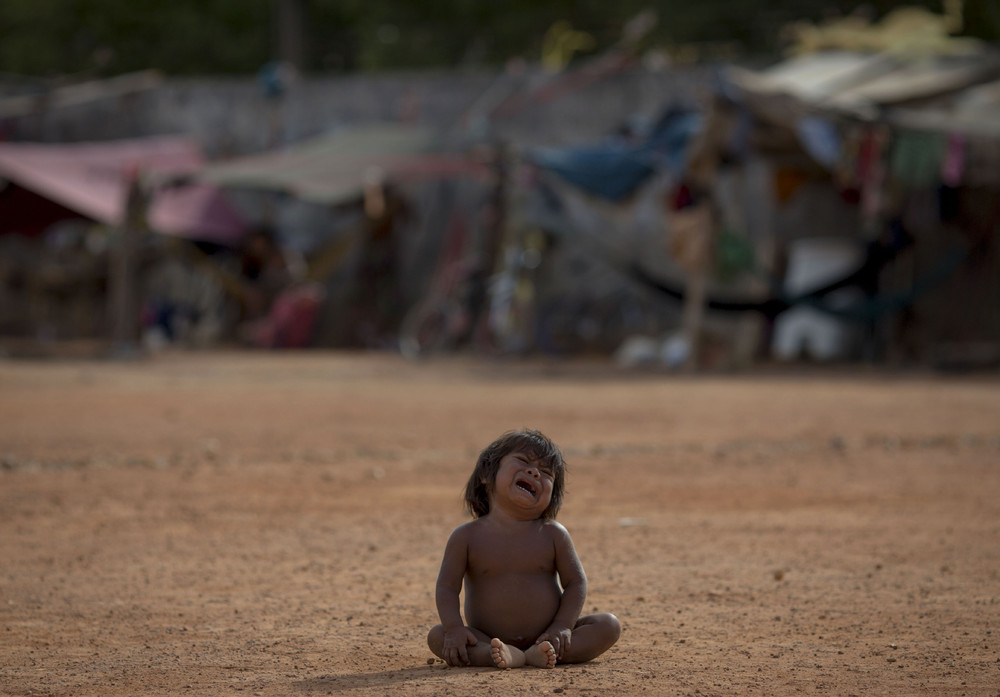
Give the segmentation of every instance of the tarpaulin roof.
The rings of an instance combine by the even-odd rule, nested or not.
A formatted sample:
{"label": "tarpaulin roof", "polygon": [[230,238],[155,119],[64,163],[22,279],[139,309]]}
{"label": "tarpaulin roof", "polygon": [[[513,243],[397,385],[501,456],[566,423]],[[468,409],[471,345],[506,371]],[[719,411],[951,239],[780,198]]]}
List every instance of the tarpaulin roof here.
{"label": "tarpaulin roof", "polygon": [[915,109],[899,108],[893,111],[893,121],[898,125],[915,129],[964,133],[969,135],[1000,138],[1000,80],[969,88],[945,104]]}
{"label": "tarpaulin roof", "polygon": [[614,141],[565,149],[537,148],[527,153],[526,158],[538,166],[555,173],[567,181],[590,193],[612,201],[620,201],[633,194],[650,176],[659,171],[666,170],[678,173],[683,169],[689,144],[702,127],[702,117],[699,113],[684,111],[671,111],[664,115],[645,137],[635,142]]}
{"label": "tarpaulin roof", "polygon": [[282,149],[221,162],[208,166],[201,174],[201,180],[227,187],[272,190],[287,193],[303,200],[326,204],[340,203],[360,194],[368,177],[377,175],[389,180],[398,180],[445,177],[478,171],[482,166],[462,154],[434,151],[434,134],[426,129],[396,124],[379,124],[338,129]]}
{"label": "tarpaulin roof", "polygon": [[[949,110],[953,103],[960,103],[966,92],[1000,76],[1000,57],[989,49],[960,55],[930,56],[918,61],[887,53],[867,53],[844,51],[824,51],[794,58],[766,70],[757,72],[733,67],[728,70],[728,78],[747,95],[766,96],[790,96],[811,107],[865,118],[890,120],[893,112],[903,110]],[[976,123],[984,129],[997,122],[995,104],[977,104],[966,101],[963,110],[963,123]],[[788,118],[796,119],[801,115],[794,109],[784,109]]]}
{"label": "tarpaulin roof", "polygon": [[[837,166],[842,149],[842,127],[845,122],[883,124],[902,134],[892,146],[894,152],[922,153],[928,157],[921,168],[899,164],[899,169],[910,183],[923,182],[935,169],[934,161],[947,138],[958,144],[953,147],[972,150],[962,160],[967,181],[992,185],[996,182],[997,144],[1000,139],[1000,121],[997,117],[1000,95],[996,82],[1000,74],[1000,55],[994,50],[986,48],[954,55],[929,55],[916,59],[887,52],[824,51],[797,57],[758,73],[734,67],[728,70],[720,102],[738,106],[740,114],[750,114],[760,127],[754,129],[755,148],[788,153],[800,147],[817,163],[830,170]],[[701,151],[714,153],[724,146],[716,144]],[[719,139],[724,131],[717,127],[714,137]],[[746,147],[746,137],[739,145]]]}
{"label": "tarpaulin roof", "polygon": [[[116,141],[61,144],[24,143],[0,143],[0,176],[84,216],[109,225],[122,224],[130,179],[140,172],[162,177],[190,175],[204,166],[204,159],[196,144],[187,137],[157,137]],[[148,216],[150,227],[160,233],[222,243],[231,243],[240,238],[246,227],[216,187],[201,182],[180,186],[157,188],[154,192]]]}

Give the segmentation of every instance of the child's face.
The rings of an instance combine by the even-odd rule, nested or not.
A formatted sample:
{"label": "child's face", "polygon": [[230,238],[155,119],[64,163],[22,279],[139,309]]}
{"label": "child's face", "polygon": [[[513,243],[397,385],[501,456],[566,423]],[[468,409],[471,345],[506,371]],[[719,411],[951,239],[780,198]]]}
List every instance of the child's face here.
{"label": "child's face", "polygon": [[506,455],[501,459],[495,480],[491,508],[500,507],[527,519],[540,518],[550,504],[554,483],[554,472],[547,466],[525,453],[516,451]]}

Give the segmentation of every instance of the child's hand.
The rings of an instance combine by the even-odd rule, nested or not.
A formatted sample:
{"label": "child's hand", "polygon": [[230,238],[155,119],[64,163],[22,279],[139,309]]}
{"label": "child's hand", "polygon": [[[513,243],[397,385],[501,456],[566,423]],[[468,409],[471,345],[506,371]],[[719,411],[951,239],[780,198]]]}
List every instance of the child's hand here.
{"label": "child's hand", "polygon": [[536,639],[535,644],[539,644],[544,641],[549,641],[552,645],[556,653],[557,660],[562,660],[564,654],[569,648],[571,642],[572,632],[571,628],[556,624],[552,624]]}
{"label": "child's hand", "polygon": [[478,641],[473,633],[463,626],[445,631],[442,650],[443,657],[449,666],[470,666],[467,647],[476,645]]}

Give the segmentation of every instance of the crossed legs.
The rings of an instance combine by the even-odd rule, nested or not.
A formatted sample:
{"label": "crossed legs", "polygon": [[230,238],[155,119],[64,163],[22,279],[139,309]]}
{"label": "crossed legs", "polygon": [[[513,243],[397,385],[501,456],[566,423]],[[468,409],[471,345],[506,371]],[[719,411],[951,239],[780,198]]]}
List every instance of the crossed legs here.
{"label": "crossed legs", "polygon": [[[526,665],[551,669],[556,663],[556,654],[551,644],[546,641],[523,650],[502,641],[498,638],[492,638],[477,629],[468,627],[477,639],[477,644],[467,647],[470,666],[495,666],[499,668],[514,668]],[[618,640],[621,630],[620,621],[608,612],[581,617],[574,627],[569,647],[558,662],[563,663],[581,663],[591,660],[603,653]],[[428,634],[428,646],[436,656],[443,658],[443,631],[441,625],[436,625]]]}

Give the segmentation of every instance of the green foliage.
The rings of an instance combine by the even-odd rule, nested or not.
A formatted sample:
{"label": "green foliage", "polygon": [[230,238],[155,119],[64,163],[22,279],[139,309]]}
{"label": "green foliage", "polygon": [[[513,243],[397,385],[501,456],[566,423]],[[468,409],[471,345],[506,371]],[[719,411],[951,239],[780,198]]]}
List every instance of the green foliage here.
{"label": "green foliage", "polygon": [[[660,21],[643,42],[643,47],[657,47],[679,54],[694,47],[694,55],[711,57],[711,46],[729,46],[730,55],[777,55],[781,48],[781,27],[794,20],[816,21],[865,6],[877,17],[902,4],[896,0],[771,0],[700,0],[694,2],[670,0],[351,0],[48,0],[1,0],[0,5],[0,73],[41,76],[114,74],[153,67],[170,74],[253,73],[276,55],[274,22],[280,2],[298,2],[306,15],[302,38],[307,72],[348,72],[408,68],[502,64],[515,56],[538,61],[546,31],[560,19],[593,38],[592,54],[619,43],[626,22],[645,8],[655,11]],[[993,41],[1000,39],[1000,4],[995,0],[965,0],[966,33]],[[906,3],[942,12],[942,0],[913,0]]]}
{"label": "green foliage", "polygon": [[0,72],[44,76],[75,74],[114,74],[148,68],[158,68],[170,73],[237,72],[252,70],[268,59],[270,33],[270,4],[269,0],[127,0],[4,0],[0,5]]}
{"label": "green foliage", "polygon": [[1000,3],[996,0],[966,0],[964,16],[965,22],[965,34],[987,40],[997,41],[1000,37]]}

